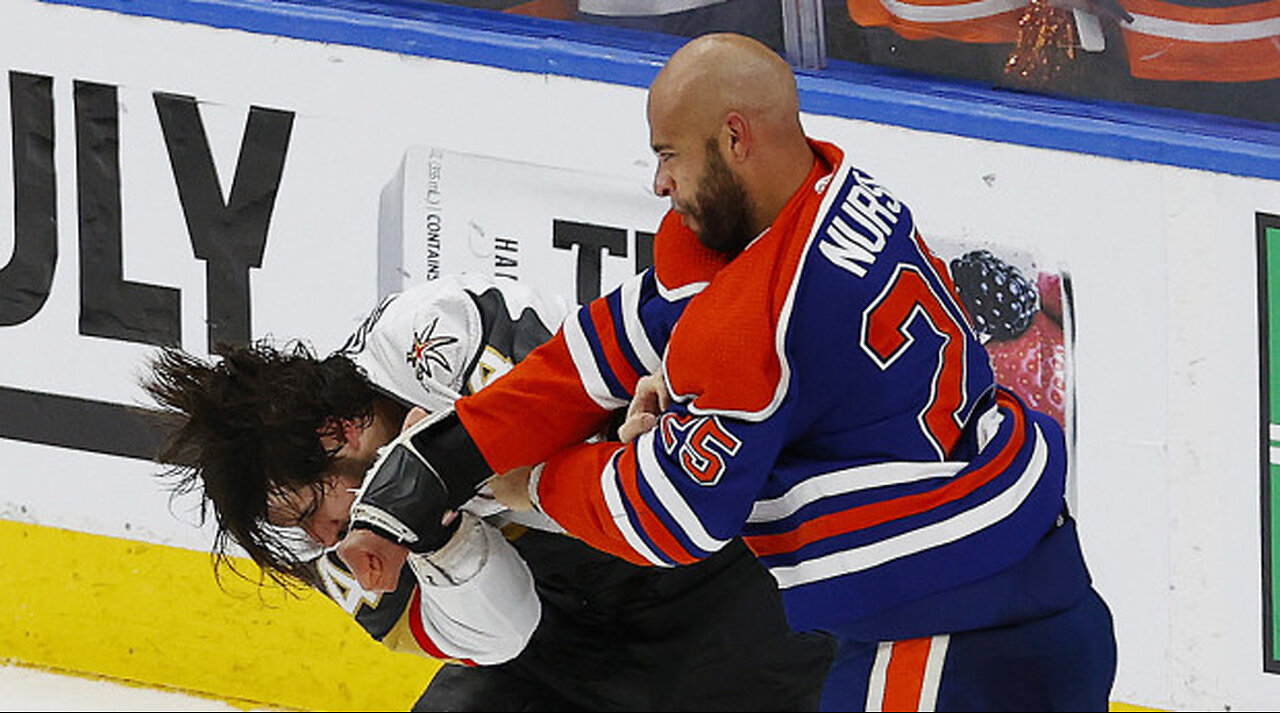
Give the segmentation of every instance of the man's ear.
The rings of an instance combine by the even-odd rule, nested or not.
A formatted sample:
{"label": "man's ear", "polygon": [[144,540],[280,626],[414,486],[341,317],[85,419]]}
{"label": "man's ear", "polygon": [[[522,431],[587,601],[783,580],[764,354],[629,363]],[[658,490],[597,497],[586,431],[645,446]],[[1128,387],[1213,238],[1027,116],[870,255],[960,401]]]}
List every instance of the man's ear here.
{"label": "man's ear", "polygon": [[728,148],[727,158],[731,161],[743,162],[749,155],[752,143],[751,127],[744,116],[736,111],[730,111],[726,116],[723,127],[727,138]]}
{"label": "man's ear", "polygon": [[406,415],[401,428],[402,431],[408,428],[414,424],[430,415],[428,411],[418,406],[413,406]]}

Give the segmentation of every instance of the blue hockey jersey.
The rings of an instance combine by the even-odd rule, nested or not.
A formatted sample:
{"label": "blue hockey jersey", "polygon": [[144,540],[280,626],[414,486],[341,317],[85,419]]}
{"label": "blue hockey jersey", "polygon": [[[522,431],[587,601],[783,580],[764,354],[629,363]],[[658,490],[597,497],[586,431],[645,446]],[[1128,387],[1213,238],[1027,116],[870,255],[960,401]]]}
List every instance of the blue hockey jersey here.
{"label": "blue hockey jersey", "polygon": [[[988,356],[973,332],[943,265],[920,238],[909,209],[829,144],[814,142],[814,169],[770,227],[731,262],[705,249],[673,213],[666,216],[655,241],[655,267],[578,311],[557,335],[491,388],[457,402],[458,413],[489,463],[498,472],[543,461],[536,485],[540,507],[566,529],[594,546],[638,563],[672,567],[703,559],[740,534],[778,581],[792,626],[875,640],[898,639],[1010,623],[1067,607],[1086,593],[1090,581],[1064,503],[1066,449],[1060,425],[995,385]],[[673,402],[653,430],[630,443],[580,443],[610,410],[626,405],[640,376],[662,369]]]}

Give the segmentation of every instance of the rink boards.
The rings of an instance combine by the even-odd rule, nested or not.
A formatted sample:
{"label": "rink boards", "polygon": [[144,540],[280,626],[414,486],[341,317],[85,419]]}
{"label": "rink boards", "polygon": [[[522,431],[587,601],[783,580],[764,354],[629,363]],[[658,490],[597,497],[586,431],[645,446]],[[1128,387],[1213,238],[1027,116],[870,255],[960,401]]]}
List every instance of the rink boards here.
{"label": "rink boards", "polygon": [[[0,657],[186,688],[237,700],[328,710],[403,707],[425,684],[436,664],[384,653],[323,600],[290,600],[229,579],[226,595],[209,574],[209,526],[198,527],[191,499],[170,502],[148,457],[157,443],[136,378],[157,343],[170,339],[199,354],[219,338],[306,336],[321,352],[337,347],[382,293],[447,270],[483,270],[582,300],[611,287],[643,266],[647,237],[665,205],[647,193],[653,165],[644,118],[644,88],[662,62],[660,52],[602,47],[589,37],[522,20],[483,23],[473,12],[363,15],[334,2],[314,8],[256,0],[19,2],[0,8],[0,53],[9,77],[0,102],[13,142],[0,141],[0,172],[20,187],[0,199],[0,317],[0,574],[12,623],[0,628]],[[952,87],[844,67],[843,74],[799,77],[807,130],[849,148],[857,164],[909,203],[925,237],[947,244],[994,244],[1070,276],[1075,300],[1072,420],[1077,452],[1072,492],[1094,578],[1115,611],[1121,652],[1115,700],[1160,707],[1256,707],[1280,694],[1271,665],[1270,472],[1268,245],[1280,213],[1280,143],[1274,129]],[[210,225],[182,195],[210,168],[241,249],[235,256],[199,257]],[[368,675],[352,676],[352,659],[369,660]],[[271,210],[235,212],[236,199]]]}

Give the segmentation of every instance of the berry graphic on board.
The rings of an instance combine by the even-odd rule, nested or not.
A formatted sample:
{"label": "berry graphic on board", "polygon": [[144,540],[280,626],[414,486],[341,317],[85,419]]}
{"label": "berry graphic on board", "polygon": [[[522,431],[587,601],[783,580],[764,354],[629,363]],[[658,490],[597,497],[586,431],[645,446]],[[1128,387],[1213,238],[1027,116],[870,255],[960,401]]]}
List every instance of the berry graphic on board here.
{"label": "berry graphic on board", "polygon": [[1065,350],[1062,328],[1044,312],[1038,312],[1025,332],[1015,340],[987,343],[987,347],[997,382],[1011,389],[1021,397],[1029,407],[1051,416],[1061,424],[1065,424],[1066,383],[1065,378]]}
{"label": "berry graphic on board", "polygon": [[974,250],[952,260],[950,265],[954,282],[980,336],[999,341],[1014,339],[1028,328],[1039,309],[1039,299],[1036,287],[1015,267],[1003,261],[987,250]]}
{"label": "berry graphic on board", "polygon": [[1060,325],[1063,323],[1063,308],[1062,280],[1059,274],[1040,272],[1037,278],[1037,287],[1040,298],[1042,310]]}
{"label": "berry graphic on board", "polygon": [[978,248],[950,261],[953,280],[977,333],[987,349],[997,382],[1018,394],[1031,408],[1051,416],[1065,426],[1067,394],[1066,383],[1066,350],[1062,326],[1062,288],[1060,275],[1038,272],[1030,280],[1016,267],[988,250]]}

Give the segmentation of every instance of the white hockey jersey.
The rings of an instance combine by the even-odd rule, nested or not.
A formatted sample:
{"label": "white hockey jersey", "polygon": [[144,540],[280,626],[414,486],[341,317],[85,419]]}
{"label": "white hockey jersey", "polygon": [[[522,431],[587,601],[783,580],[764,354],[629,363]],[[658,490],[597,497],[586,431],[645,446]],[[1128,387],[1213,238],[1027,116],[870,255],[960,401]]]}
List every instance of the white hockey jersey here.
{"label": "white hockey jersey", "polygon": [[[446,547],[428,556],[411,554],[395,591],[379,595],[362,589],[332,549],[317,562],[324,591],[388,648],[471,665],[491,665],[511,659],[523,649],[539,623],[541,609],[528,566],[498,529],[510,523],[558,532],[556,523],[537,513],[513,513],[497,503],[485,490],[462,508],[464,521]],[[378,390],[404,404],[435,411],[449,407],[457,397],[475,392],[502,375],[534,348],[548,339],[570,310],[566,302],[544,299],[522,286],[475,275],[446,276],[385,298],[337,353],[353,360]]]}

